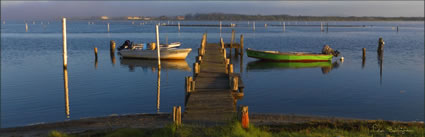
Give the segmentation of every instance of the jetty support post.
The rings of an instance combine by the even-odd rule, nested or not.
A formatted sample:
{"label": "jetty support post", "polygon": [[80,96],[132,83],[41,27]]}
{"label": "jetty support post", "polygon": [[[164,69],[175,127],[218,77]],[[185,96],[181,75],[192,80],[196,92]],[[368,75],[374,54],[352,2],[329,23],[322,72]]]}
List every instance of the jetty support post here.
{"label": "jetty support post", "polygon": [[173,121],[175,125],[180,126],[181,124],[181,106],[173,106]]}
{"label": "jetty support post", "polygon": [[238,110],[238,118],[240,121],[243,128],[249,128],[249,119],[248,106],[240,106]]}
{"label": "jetty support post", "polygon": [[200,67],[200,66],[198,62],[194,63],[194,71],[193,69],[194,73],[193,76],[197,76],[198,73],[199,75]]}
{"label": "jetty support post", "polygon": [[67,34],[66,29],[66,18],[62,18],[62,30],[63,38],[62,36],[63,40],[63,67],[66,68],[67,68],[67,39],[66,32]]}
{"label": "jetty support post", "polygon": [[186,93],[190,93],[192,90],[192,85],[193,77],[187,76],[189,77],[185,77],[185,82],[186,88],[185,86]]}

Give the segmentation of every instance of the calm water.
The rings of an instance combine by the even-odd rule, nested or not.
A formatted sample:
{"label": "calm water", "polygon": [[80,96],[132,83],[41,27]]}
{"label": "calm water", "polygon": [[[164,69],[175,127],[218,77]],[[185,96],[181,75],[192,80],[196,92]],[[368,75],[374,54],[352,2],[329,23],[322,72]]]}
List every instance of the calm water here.
{"label": "calm water", "polygon": [[[340,51],[346,60],[342,63],[335,57],[332,63],[316,64],[297,64],[262,62],[246,57],[231,59],[235,66],[235,72],[241,72],[245,87],[245,95],[237,104],[248,105],[252,113],[270,113],[311,115],[409,121],[424,121],[424,22],[332,22],[328,24],[348,24],[371,25],[370,27],[352,28],[329,28],[329,32],[320,32],[320,27],[286,27],[286,32],[282,32],[282,27],[273,27],[269,24],[280,24],[280,22],[266,22],[270,26],[264,29],[264,22],[257,21],[255,33],[246,21],[236,22],[240,27],[235,28],[238,42],[240,34],[244,34],[246,48],[267,50],[319,52],[324,44],[329,44],[333,48]],[[29,29],[26,33],[24,22],[7,21],[1,27],[1,127],[13,127],[39,123],[60,121],[117,114],[150,113],[169,113],[174,105],[184,106],[184,77],[192,74],[191,70],[197,52],[192,52],[185,61],[175,62],[163,62],[163,68],[161,72],[161,87],[159,97],[157,91],[157,75],[155,61],[125,60],[116,55],[114,61],[109,54],[109,41],[114,39],[119,47],[126,39],[139,43],[154,41],[154,26],[149,22],[143,25],[136,21],[133,25],[131,21],[112,21],[110,27],[110,33],[106,33],[106,22],[96,21],[94,25],[88,25],[87,21],[68,21],[68,64],[69,116],[67,116],[67,106],[64,90],[64,73],[62,67],[62,44],[61,23],[57,21],[36,21],[35,24],[29,23]],[[208,42],[218,42],[220,35],[219,28],[209,27],[182,27],[179,33],[177,27],[160,27],[162,43],[168,35],[168,42],[181,41],[184,48],[198,48],[201,41],[202,33],[208,32]],[[376,51],[378,37],[383,37],[386,44],[382,64],[379,63]],[[230,41],[231,28],[223,28],[222,35],[226,43]],[[218,22],[180,22],[184,24],[218,24]],[[361,48],[367,48],[367,58],[363,65]],[[94,46],[99,49],[99,57],[96,65],[93,50]],[[286,24],[321,24],[318,22],[286,22]],[[400,26],[400,32],[396,32],[393,27]]]}

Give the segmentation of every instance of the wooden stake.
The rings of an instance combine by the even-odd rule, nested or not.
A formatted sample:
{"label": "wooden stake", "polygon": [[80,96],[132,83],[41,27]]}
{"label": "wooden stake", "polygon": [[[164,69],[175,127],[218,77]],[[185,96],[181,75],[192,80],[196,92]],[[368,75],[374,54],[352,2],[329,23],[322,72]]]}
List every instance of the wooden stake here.
{"label": "wooden stake", "polygon": [[253,23],[253,31],[255,31],[255,20]]}
{"label": "wooden stake", "polygon": [[363,61],[366,57],[366,48],[362,48],[362,53],[363,53],[362,55]]}
{"label": "wooden stake", "polygon": [[229,69],[228,72],[229,76],[231,74],[233,74],[233,64],[229,64],[228,69]]}
{"label": "wooden stake", "polygon": [[25,23],[25,31],[28,32],[28,25],[29,24]]}
{"label": "wooden stake", "polygon": [[235,37],[235,33],[234,29],[232,29],[232,33],[230,46],[230,50],[232,50]]}
{"label": "wooden stake", "polygon": [[383,52],[384,48],[384,44],[385,44],[382,37],[380,37],[378,41],[378,51],[377,49],[378,53]]}
{"label": "wooden stake", "polygon": [[67,68],[67,39],[66,32],[67,34],[66,29],[66,18],[62,18],[62,28],[63,32],[62,30],[63,38],[63,67],[66,68]]}
{"label": "wooden stake", "polygon": [[177,115],[176,117],[177,107],[175,106],[173,106],[173,122],[176,123],[176,121]]}
{"label": "wooden stake", "polygon": [[241,123],[243,128],[249,128],[249,119],[248,106],[243,106],[242,109],[241,113],[242,112],[241,116],[242,120],[241,118]]}
{"label": "wooden stake", "polygon": [[98,50],[95,46],[94,51],[96,60],[98,57],[98,53],[97,55],[98,51]]}
{"label": "wooden stake", "polygon": [[111,40],[110,43],[110,50],[111,54],[114,54],[115,52],[115,48],[116,44],[114,40]]}
{"label": "wooden stake", "polygon": [[240,49],[239,47],[240,53],[239,51],[240,55],[243,55],[244,53],[244,37],[241,33],[240,38]]}
{"label": "wooden stake", "polygon": [[110,23],[108,23],[107,26],[107,32],[110,32]]}
{"label": "wooden stake", "polygon": [[156,40],[157,50],[158,64],[158,69],[161,69],[160,55],[160,51],[159,36],[159,27],[157,23],[156,28]]}
{"label": "wooden stake", "polygon": [[234,76],[232,79],[232,84],[233,82],[232,87],[233,91],[237,91],[238,89],[238,76]]}

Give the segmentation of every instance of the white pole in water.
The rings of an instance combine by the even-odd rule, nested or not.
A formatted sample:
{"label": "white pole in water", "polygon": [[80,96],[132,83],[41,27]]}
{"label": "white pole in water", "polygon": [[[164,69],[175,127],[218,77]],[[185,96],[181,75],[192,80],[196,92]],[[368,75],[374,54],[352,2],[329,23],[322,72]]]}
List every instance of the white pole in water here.
{"label": "white pole in water", "polygon": [[25,23],[25,31],[28,32],[28,25],[29,24]]}
{"label": "white pole in water", "polygon": [[110,29],[110,23],[108,23],[107,26],[107,30],[109,33]]}
{"label": "white pole in water", "polygon": [[157,23],[156,28],[156,42],[157,48],[156,46],[157,50],[158,62],[158,68],[160,71],[161,66],[160,57],[160,52],[159,37],[159,26]]}
{"label": "white pole in water", "polygon": [[286,24],[287,23],[283,22],[283,32],[287,31],[286,30]]}
{"label": "white pole in water", "polygon": [[178,22],[178,30],[180,33],[180,22]]}
{"label": "white pole in water", "polygon": [[255,20],[253,23],[253,29],[255,32]]}
{"label": "white pole in water", "polygon": [[66,18],[62,18],[62,22],[63,34],[62,32],[63,36],[63,67],[66,68],[67,68],[67,43],[66,28]]}
{"label": "white pole in water", "polygon": [[221,38],[222,28],[222,21],[220,21],[220,36]]}

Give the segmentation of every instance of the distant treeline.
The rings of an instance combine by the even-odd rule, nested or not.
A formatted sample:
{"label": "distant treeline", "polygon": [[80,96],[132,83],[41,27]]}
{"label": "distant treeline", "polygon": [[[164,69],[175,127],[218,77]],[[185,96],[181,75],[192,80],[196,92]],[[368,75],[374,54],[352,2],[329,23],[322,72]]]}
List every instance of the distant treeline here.
{"label": "distant treeline", "polygon": [[244,20],[257,20],[278,21],[424,21],[424,17],[361,17],[351,16],[347,17],[335,16],[302,16],[280,15],[249,15],[235,14],[213,13],[210,13],[206,14],[186,14],[185,16],[185,20],[233,20],[237,21]]}

